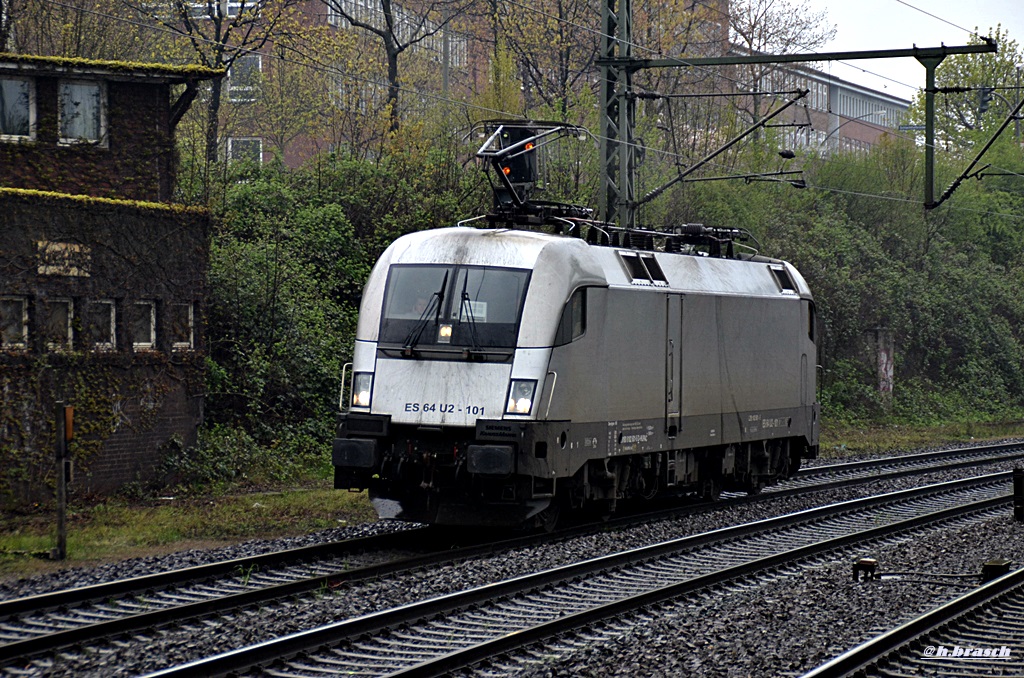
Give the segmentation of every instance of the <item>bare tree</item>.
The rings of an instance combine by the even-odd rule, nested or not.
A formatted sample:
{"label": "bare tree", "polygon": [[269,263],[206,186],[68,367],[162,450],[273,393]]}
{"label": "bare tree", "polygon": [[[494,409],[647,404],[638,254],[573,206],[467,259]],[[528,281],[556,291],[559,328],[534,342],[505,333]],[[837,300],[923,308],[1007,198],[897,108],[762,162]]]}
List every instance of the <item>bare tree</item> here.
{"label": "bare tree", "polygon": [[[140,0],[122,0],[125,6],[139,12],[145,12],[159,25],[186,40],[196,61],[206,67],[228,71],[241,56],[257,52],[281,35],[279,29],[294,8],[307,0],[164,0],[158,5]],[[222,77],[211,81],[210,97],[206,103],[206,161],[214,164],[219,158],[219,129],[224,81]]]}
{"label": "bare tree", "polygon": [[11,0],[0,0],[0,51],[7,51],[11,42],[11,23],[10,8]]}
{"label": "bare tree", "polygon": [[[733,0],[730,21],[730,38],[732,43],[752,54],[812,53],[833,38],[836,32],[835,26],[827,24],[827,11],[813,11],[807,0]],[[737,68],[740,81],[738,85],[752,92],[751,107],[747,110],[752,122],[756,122],[761,116],[761,99],[759,93],[773,88],[769,85],[772,75],[780,68],[773,64],[754,64]]]}
{"label": "bare tree", "polygon": [[567,120],[572,101],[583,87],[589,87],[596,74],[595,62],[600,50],[601,3],[591,0],[539,0],[528,4],[494,2],[495,14],[507,45],[519,62],[527,110],[540,103]]}
{"label": "bare tree", "polygon": [[67,0],[58,4],[41,0],[0,0],[0,49],[45,56],[75,57],[114,60],[145,60],[158,47],[149,30],[139,20],[140,16],[125,16],[120,0]]}
{"label": "bare tree", "polygon": [[460,17],[476,4],[477,0],[432,0],[428,2],[417,2],[413,5],[400,5],[390,0],[378,0],[374,2],[355,2],[351,0],[327,0],[330,10],[350,26],[366,32],[378,39],[384,51],[387,71],[387,91],[386,102],[389,109],[391,131],[398,131],[400,119],[398,106],[401,84],[399,69],[399,58],[406,50],[435,36],[443,34],[456,18]]}

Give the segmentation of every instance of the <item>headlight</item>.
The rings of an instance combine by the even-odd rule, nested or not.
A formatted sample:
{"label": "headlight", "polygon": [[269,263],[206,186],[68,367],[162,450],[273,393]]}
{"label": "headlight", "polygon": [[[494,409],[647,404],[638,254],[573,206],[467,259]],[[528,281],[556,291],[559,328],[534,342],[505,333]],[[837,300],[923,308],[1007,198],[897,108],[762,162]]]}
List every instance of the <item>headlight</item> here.
{"label": "headlight", "polygon": [[353,376],[352,399],[352,407],[370,407],[373,373],[355,373]]}
{"label": "headlight", "polygon": [[529,414],[531,411],[537,382],[534,380],[523,380],[515,379],[511,381],[510,386],[506,411],[507,414]]}

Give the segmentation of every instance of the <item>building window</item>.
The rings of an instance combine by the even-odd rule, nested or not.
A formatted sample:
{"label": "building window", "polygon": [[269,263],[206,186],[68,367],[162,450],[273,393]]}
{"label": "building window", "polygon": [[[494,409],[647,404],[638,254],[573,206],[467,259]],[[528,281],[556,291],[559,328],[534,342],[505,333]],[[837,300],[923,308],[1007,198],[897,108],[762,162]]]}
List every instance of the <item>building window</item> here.
{"label": "building window", "polygon": [[34,139],[35,134],[35,88],[32,80],[19,78],[0,78],[0,139],[17,141]]}
{"label": "building window", "polygon": [[233,137],[228,139],[228,160],[234,162],[245,162],[258,164],[262,163],[262,139],[258,138],[237,138]]}
{"label": "building window", "polygon": [[99,300],[88,303],[85,321],[85,330],[88,343],[91,347],[97,350],[114,350],[116,346],[116,311],[115,302],[111,300]]}
{"label": "building window", "polygon": [[100,82],[78,81],[61,81],[59,89],[60,143],[100,143],[104,141],[106,132],[105,103],[104,88]]}
{"label": "building window", "polygon": [[137,350],[151,350],[155,348],[156,340],[156,303],[152,301],[142,301],[134,303],[133,314],[130,325],[131,339],[133,348]]}
{"label": "building window", "polygon": [[255,17],[258,9],[256,0],[207,0],[202,0],[195,2],[189,2],[187,6],[190,19],[212,19],[220,17],[235,18],[242,12],[244,4],[244,12]]}
{"label": "building window", "polygon": [[[333,26],[344,28],[348,28],[348,23],[342,15],[342,11],[357,20],[378,27],[383,26],[383,15],[373,0],[326,0],[328,11],[328,23]],[[403,13],[401,8],[395,8],[393,12],[400,25]]]}
{"label": "building window", "polygon": [[51,350],[72,350],[73,302],[69,299],[52,299],[44,302],[43,307],[43,318],[45,337],[47,348]]}
{"label": "building window", "polygon": [[28,324],[27,299],[19,297],[0,297],[0,348],[7,349],[26,349],[28,345]]}
{"label": "building window", "polygon": [[225,16],[233,18],[245,13],[246,18],[255,18],[258,14],[258,3],[254,0],[230,0],[225,4],[226,12]]}
{"label": "building window", "polygon": [[170,304],[170,329],[172,348],[176,350],[189,350],[194,348],[194,304]]}
{"label": "building window", "polygon": [[245,54],[237,57],[232,64],[229,72],[228,87],[228,99],[234,103],[250,103],[256,101],[257,89],[260,81],[262,66],[262,57],[258,54]]}

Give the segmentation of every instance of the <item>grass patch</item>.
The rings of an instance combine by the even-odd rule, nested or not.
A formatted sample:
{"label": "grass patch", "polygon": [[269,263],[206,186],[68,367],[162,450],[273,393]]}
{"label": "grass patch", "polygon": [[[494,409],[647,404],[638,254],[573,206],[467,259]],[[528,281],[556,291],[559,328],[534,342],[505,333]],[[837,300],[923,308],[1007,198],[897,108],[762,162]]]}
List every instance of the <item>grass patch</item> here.
{"label": "grass patch", "polygon": [[3,517],[4,528],[0,535],[0,576],[6,579],[75,566],[88,566],[135,557],[163,554],[179,550],[229,544],[254,538],[270,538],[299,535],[317,530],[374,520],[375,515],[364,493],[357,494],[336,490],[323,484],[307,489],[223,496],[152,499],[133,502],[120,498],[111,498],[99,504],[70,506],[68,518],[68,559],[62,564],[44,559],[56,542],[55,518],[52,511],[17,515],[8,514]]}
{"label": "grass patch", "polygon": [[1000,440],[1010,438],[1024,438],[1024,422],[1019,421],[985,423],[969,422],[933,426],[897,425],[823,425],[820,446],[820,457],[828,459],[838,459],[845,456],[862,454],[875,455],[893,454],[958,443],[966,444]]}
{"label": "grass patch", "polygon": [[[53,510],[0,514],[0,579],[9,579],[66,568],[162,554],[193,548],[209,548],[251,539],[301,535],[312,531],[376,520],[365,493],[356,494],[332,489],[330,480],[310,481],[305,489],[245,492],[245,480],[234,480],[234,494],[191,494],[199,487],[214,489],[220,483],[199,483],[183,489],[189,491],[172,498],[141,497],[127,494],[91,504],[73,503],[69,510],[68,533],[68,560],[60,564],[46,559],[55,542],[55,519]],[[1024,437],[1024,421],[997,423],[963,423],[934,427],[903,425],[825,425],[822,432],[821,457],[832,459],[864,454],[884,455],[945,445]]]}

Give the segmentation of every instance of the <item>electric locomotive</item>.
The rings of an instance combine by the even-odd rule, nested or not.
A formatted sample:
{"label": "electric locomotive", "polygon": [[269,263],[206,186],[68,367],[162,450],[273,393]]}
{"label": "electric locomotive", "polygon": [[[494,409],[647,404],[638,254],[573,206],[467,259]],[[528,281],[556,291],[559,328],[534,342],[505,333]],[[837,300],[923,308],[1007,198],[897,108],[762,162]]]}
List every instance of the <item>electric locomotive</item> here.
{"label": "electric locomotive", "polygon": [[[585,509],[609,515],[623,499],[650,500],[662,495],[690,493],[713,499],[722,489],[754,492],[794,473],[802,459],[817,455],[820,409],[816,399],[816,325],[813,298],[801,274],[787,262],[733,250],[740,233],[689,224],[664,232],[618,231],[563,209],[553,221],[566,227],[569,235],[519,229],[455,227],[414,233],[395,240],[376,263],[364,288],[353,355],[350,396],[344,397],[332,453],[336,489],[366,489],[380,516],[448,525],[550,526],[562,510]],[[521,150],[526,145],[514,139],[504,147]]]}

